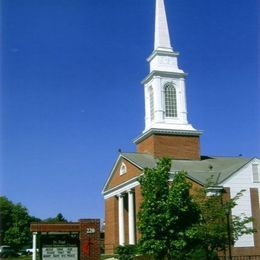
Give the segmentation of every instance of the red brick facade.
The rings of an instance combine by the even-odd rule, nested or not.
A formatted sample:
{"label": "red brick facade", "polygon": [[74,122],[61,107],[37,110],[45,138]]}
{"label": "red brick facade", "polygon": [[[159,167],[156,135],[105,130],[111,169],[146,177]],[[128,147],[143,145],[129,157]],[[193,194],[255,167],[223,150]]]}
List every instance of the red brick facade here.
{"label": "red brick facade", "polygon": [[[100,221],[95,219],[82,219],[79,221],[80,231],[80,260],[99,260],[100,258]],[[96,231],[93,233],[92,229]],[[87,251],[86,248],[86,244],[87,246]]]}
{"label": "red brick facade", "polygon": [[[115,170],[113,175],[111,179],[108,184],[108,189],[110,189],[119,185],[135,177],[139,176],[142,171],[142,170],[134,165],[128,161],[124,159],[121,159],[118,163]],[[120,174],[120,167],[123,162],[126,165],[127,169],[127,174],[121,175]]]}
{"label": "red brick facade", "polygon": [[150,154],[157,158],[165,156],[175,159],[200,160],[200,140],[199,136],[177,135],[153,134],[143,140],[137,143],[137,152],[141,152]]}
{"label": "red brick facade", "polygon": [[118,203],[117,198],[118,197],[114,196],[105,200],[105,250],[106,254],[113,254],[116,246],[119,244],[118,235],[119,231],[118,230]]}

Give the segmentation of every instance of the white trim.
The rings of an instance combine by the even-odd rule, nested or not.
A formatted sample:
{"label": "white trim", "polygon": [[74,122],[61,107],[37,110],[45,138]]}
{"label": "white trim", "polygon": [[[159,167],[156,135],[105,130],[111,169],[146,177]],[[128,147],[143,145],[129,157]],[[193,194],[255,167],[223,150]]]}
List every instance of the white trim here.
{"label": "white trim", "polygon": [[[161,134],[176,135],[195,136],[199,136],[204,132],[197,130],[188,130],[172,129],[164,128],[166,129],[160,128],[150,128],[150,129],[143,131],[143,133],[141,135],[134,139],[134,143],[137,144],[139,143],[151,135],[156,134]],[[188,123],[186,126],[190,126]],[[183,126],[185,125],[180,125]]]}
{"label": "white trim", "polygon": [[120,176],[121,176],[127,173],[127,168],[124,162],[122,162],[120,168]]}
{"label": "white trim", "polygon": [[[143,168],[131,160],[124,156],[125,155],[120,154],[115,163],[105,184],[103,187],[102,192],[103,196],[107,191],[106,192],[106,188],[109,182],[112,177],[117,166],[119,161],[120,161],[121,158],[125,159],[127,161],[141,170],[143,170]],[[111,188],[114,189],[114,188],[115,187]]]}
{"label": "white trim", "polygon": [[122,156],[121,154],[120,154],[117,159],[116,162],[115,162],[113,167],[108,178],[107,179],[104,185],[102,191],[102,195],[105,191],[105,189],[109,182],[113,174],[118,163]]}
{"label": "white trim", "polygon": [[135,228],[134,211],[134,192],[133,190],[129,190],[128,193],[128,225],[129,233],[129,243],[130,245],[134,245],[135,243]]}
{"label": "white trim", "polygon": [[247,162],[238,169],[236,170],[230,175],[220,183],[219,184],[219,185],[224,186],[225,186],[227,182],[228,182],[233,178],[235,174],[239,174],[240,171],[247,167],[248,167],[248,165],[252,164],[258,160],[260,160],[256,157],[253,158],[248,160],[250,161]]}
{"label": "white trim", "polygon": [[33,247],[32,260],[36,260],[37,256],[37,232],[33,232],[33,242],[32,240]]}
{"label": "white trim", "polygon": [[118,221],[119,237],[119,245],[124,246],[125,244],[125,239],[124,216],[124,199],[123,194],[120,194],[118,197]]}
{"label": "white trim", "polygon": [[[255,183],[260,183],[260,178],[259,163],[257,162],[252,162],[252,182]],[[256,171],[256,172],[253,171],[257,170]],[[255,174],[256,176],[253,175]]]}
{"label": "white trim", "polygon": [[111,197],[116,196],[120,194],[128,191],[128,190],[133,188],[139,185],[139,183],[136,179],[138,178],[136,177],[122,184],[115,187],[110,190],[105,192],[104,195],[104,199],[107,199]]}

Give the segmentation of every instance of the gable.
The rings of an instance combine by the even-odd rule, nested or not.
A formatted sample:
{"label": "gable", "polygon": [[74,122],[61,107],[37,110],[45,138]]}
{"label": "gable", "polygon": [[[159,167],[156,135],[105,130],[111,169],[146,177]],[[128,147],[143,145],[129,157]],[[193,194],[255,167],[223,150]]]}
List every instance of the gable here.
{"label": "gable", "polygon": [[[252,159],[237,157],[208,157],[206,156],[201,158],[201,160],[172,160],[171,173],[184,170],[188,173],[188,177],[192,180],[201,185],[205,185],[210,177],[214,183],[221,185],[228,180],[234,176],[249,163]],[[121,153],[117,159],[104,186],[102,193],[104,194],[109,190],[114,189],[117,187],[130,182],[136,181],[136,177],[140,175],[145,167],[151,168],[155,167],[157,159],[152,156],[148,154],[142,153]],[[260,160],[256,158],[255,160]]]}
{"label": "gable", "polygon": [[104,188],[103,192],[115,187],[134,178],[138,176],[142,173],[142,169],[138,167],[132,163],[121,156],[120,156],[115,165],[107,182]]}
{"label": "gable", "polygon": [[[256,158],[254,159],[253,159],[238,170],[232,175],[223,182],[223,186],[237,187],[241,189],[244,188],[260,188],[260,182],[258,181],[254,181],[253,165],[258,165],[260,165],[260,160]],[[260,167],[258,166],[258,170]]]}

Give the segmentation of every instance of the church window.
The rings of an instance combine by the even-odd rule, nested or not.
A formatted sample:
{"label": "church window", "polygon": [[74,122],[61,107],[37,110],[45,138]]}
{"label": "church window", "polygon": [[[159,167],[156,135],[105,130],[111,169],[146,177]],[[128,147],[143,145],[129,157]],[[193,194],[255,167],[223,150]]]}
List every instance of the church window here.
{"label": "church window", "polygon": [[126,174],[127,170],[127,168],[125,164],[126,163],[122,163],[120,169],[120,175],[122,175]]}
{"label": "church window", "polygon": [[260,182],[259,171],[259,169],[258,164],[252,164],[253,179],[253,182]]}
{"label": "church window", "polygon": [[176,91],[175,87],[171,84],[167,83],[164,88],[165,95],[164,93],[165,99],[165,113],[166,117],[177,117],[177,104],[176,95]]}
{"label": "church window", "polygon": [[151,86],[149,89],[149,94],[150,110],[150,118],[152,122],[154,119],[154,96],[153,89]]}

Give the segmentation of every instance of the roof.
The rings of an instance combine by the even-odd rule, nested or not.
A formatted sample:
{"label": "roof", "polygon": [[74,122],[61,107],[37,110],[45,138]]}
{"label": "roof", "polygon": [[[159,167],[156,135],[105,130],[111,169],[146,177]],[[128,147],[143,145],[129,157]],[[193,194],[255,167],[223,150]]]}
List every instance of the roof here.
{"label": "roof", "polygon": [[[186,171],[191,179],[198,182],[202,184],[206,184],[208,180],[212,177],[212,181],[216,184],[220,184],[238,170],[250,161],[252,160],[252,158],[234,157],[214,157],[202,156],[200,160],[172,160],[171,173],[179,171]],[[122,157],[123,157],[143,169],[146,168],[152,168],[156,166],[156,159],[151,155],[143,153],[122,153]]]}

